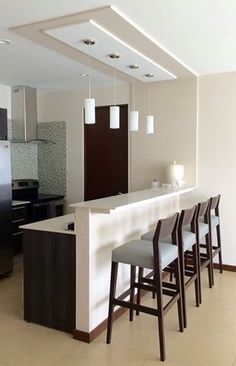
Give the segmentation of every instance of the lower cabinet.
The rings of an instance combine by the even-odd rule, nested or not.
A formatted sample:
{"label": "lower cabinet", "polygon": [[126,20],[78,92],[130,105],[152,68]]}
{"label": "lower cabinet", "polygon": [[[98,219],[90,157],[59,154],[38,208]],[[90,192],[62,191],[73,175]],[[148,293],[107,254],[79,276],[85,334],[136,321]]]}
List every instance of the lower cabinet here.
{"label": "lower cabinet", "polygon": [[29,221],[29,207],[28,203],[23,205],[12,206],[12,234],[13,254],[15,255],[21,253],[22,253],[23,232],[19,227],[20,226],[28,223]]}
{"label": "lower cabinet", "polygon": [[24,235],[23,248],[24,270],[24,320],[67,332],[72,333],[75,328],[75,235],[46,232],[34,230],[25,230]]}

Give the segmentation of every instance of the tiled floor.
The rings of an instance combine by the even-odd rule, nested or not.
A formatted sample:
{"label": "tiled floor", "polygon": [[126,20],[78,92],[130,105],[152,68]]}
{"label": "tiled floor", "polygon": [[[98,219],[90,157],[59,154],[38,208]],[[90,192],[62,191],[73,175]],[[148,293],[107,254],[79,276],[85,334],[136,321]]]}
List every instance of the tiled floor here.
{"label": "tiled floor", "polygon": [[[0,281],[0,366],[112,366],[124,365],[137,366],[151,366],[163,364],[159,359],[159,354],[156,330],[157,321],[154,317],[142,314],[131,323],[127,320],[127,313],[114,324],[112,345],[105,345],[105,332],[90,345],[73,340],[69,335],[22,321],[22,272],[21,265],[17,264],[14,275],[7,279]],[[216,272],[214,289],[210,290],[207,286],[207,278],[203,278],[203,303],[199,309],[194,307],[193,289],[190,288],[187,294],[188,300],[188,329],[181,335],[177,330],[177,317],[176,310],[172,309],[165,319],[167,348],[167,361],[163,365],[170,366],[236,366],[236,273],[226,272],[222,275]],[[148,303],[154,301],[146,295],[145,302]]]}

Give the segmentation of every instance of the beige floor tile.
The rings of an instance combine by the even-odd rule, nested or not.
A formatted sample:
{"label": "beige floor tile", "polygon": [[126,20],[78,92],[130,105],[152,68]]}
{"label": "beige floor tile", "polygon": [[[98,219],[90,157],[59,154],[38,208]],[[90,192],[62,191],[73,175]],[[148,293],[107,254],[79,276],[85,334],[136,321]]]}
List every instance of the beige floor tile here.
{"label": "beige floor tile", "polygon": [[[132,323],[128,321],[128,312],[114,323],[112,342],[109,346],[105,344],[106,331],[101,335],[90,345],[73,340],[71,335],[22,321],[22,265],[18,263],[13,275],[9,279],[0,280],[0,366],[101,366],[114,366],[118,365],[141,366],[163,365],[168,366],[236,366],[236,349],[235,345],[236,333],[236,319],[235,315],[236,301],[236,273],[226,272],[222,275],[215,271],[215,285],[213,289],[208,289],[208,281],[206,271],[202,279],[203,295],[203,302],[199,309],[195,308],[194,290],[191,286],[187,293],[188,329],[182,334],[178,332],[178,323],[177,312],[174,307],[165,319],[167,359],[164,364],[159,361],[159,348],[157,328],[157,319],[145,314],[135,317]],[[155,301],[149,296],[144,296],[143,303],[155,306]]]}

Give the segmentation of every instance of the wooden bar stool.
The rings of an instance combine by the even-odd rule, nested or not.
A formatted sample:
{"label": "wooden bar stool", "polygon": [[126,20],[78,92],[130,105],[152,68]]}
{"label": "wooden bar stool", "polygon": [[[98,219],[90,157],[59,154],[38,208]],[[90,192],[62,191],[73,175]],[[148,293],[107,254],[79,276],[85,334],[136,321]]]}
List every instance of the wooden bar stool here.
{"label": "wooden bar stool", "polygon": [[[181,279],[183,303],[183,313],[184,327],[187,327],[186,303],[185,298],[185,291],[194,281],[195,287],[195,292],[196,306],[199,307],[200,300],[199,289],[200,283],[199,279],[198,260],[198,253],[196,233],[196,225],[195,221],[196,209],[196,205],[190,209],[182,210],[179,218],[178,227],[178,235],[179,249],[180,261]],[[146,240],[153,240],[154,230],[141,235],[141,239]],[[171,237],[167,237],[162,239],[162,243],[171,243]],[[170,265],[169,271],[173,274],[172,269]],[[185,277],[189,278],[186,281]]]}
{"label": "wooden bar stool", "polygon": [[[122,245],[112,251],[112,259],[111,276],[107,334],[107,344],[111,342],[113,316],[114,307],[117,305],[130,309],[130,321],[133,321],[133,311],[135,310],[159,317],[158,318],[159,340],[160,354],[160,358],[163,362],[166,356],[165,347],[164,322],[164,316],[177,301],[178,307],[179,330],[183,333],[183,318],[180,264],[178,252],[177,239],[177,231],[178,215],[177,213],[172,216],[158,221],[155,233],[153,238],[153,242],[142,240],[133,240]],[[130,288],[117,298],[115,297],[116,289],[118,266],[119,263],[124,263],[130,265]],[[134,294],[135,288],[153,292],[154,290],[156,294],[156,307],[154,308],[140,304],[140,298],[138,303],[134,303]],[[175,278],[175,283],[167,283],[162,280],[162,272],[171,262],[174,262]],[[136,267],[146,268],[153,271],[153,279],[144,278],[136,283]],[[174,244],[161,243],[160,239],[171,235]],[[170,296],[170,299],[164,306],[163,301],[163,295]],[[129,300],[123,300],[129,295]]]}
{"label": "wooden bar stool", "polygon": [[[221,273],[223,273],[222,258],[221,238],[220,227],[219,205],[220,201],[220,195],[216,195],[218,196],[212,197],[209,199],[208,212],[208,216],[210,232],[210,237],[212,253],[212,260],[218,254],[220,274]],[[212,235],[214,230],[216,230],[216,241],[217,239],[216,245],[213,245],[213,238],[212,240],[213,235]],[[212,269],[212,284],[214,285],[214,274]],[[213,268],[213,262],[212,264],[212,268]]]}
{"label": "wooden bar stool", "polygon": [[[209,220],[209,200],[204,202],[198,203],[197,207],[196,216],[196,230],[197,242],[198,252],[199,274],[200,279],[200,272],[204,270],[207,266],[208,270],[209,287],[212,288],[213,284],[212,250],[211,245],[210,227]],[[200,303],[202,302],[201,287],[199,285],[199,291]],[[203,239],[205,239],[205,243],[202,242]]]}
{"label": "wooden bar stool", "polygon": [[[182,283],[183,306],[184,326],[187,327],[186,303],[185,296],[185,291],[193,282],[195,286],[195,296],[196,306],[199,307],[200,301],[200,287],[199,266],[199,262],[198,255],[199,251],[197,242],[196,229],[196,212],[197,208],[195,205],[193,208],[182,210],[180,216],[178,227],[178,239],[180,247],[180,255],[181,259],[180,262],[182,269],[182,277],[181,275]],[[188,259],[191,258],[191,260]]]}

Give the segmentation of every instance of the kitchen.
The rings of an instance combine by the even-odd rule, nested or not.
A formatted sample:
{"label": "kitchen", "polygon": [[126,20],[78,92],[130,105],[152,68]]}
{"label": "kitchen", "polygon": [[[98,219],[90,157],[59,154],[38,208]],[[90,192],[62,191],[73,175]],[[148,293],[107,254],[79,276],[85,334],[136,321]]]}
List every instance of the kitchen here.
{"label": "kitchen", "polygon": [[[47,81],[43,83],[24,80],[20,83],[9,83],[10,86],[0,86],[0,94],[1,120],[6,120],[7,109],[8,138],[11,142],[11,176],[14,181],[12,189],[8,190],[9,198],[12,193],[14,201],[23,201],[17,207],[24,209],[23,216],[13,218],[18,229],[13,233],[22,238],[22,230],[30,246],[35,240],[32,231],[37,234],[38,249],[41,242],[44,255],[47,251],[46,242],[53,248],[52,232],[58,233],[58,244],[61,240],[69,243],[66,250],[71,246],[71,252],[63,255],[68,255],[71,272],[66,268],[65,288],[76,279],[77,285],[77,296],[74,292],[67,297],[76,299],[72,304],[72,311],[77,319],[68,319],[68,332],[76,324],[75,338],[94,338],[94,331],[105,319],[104,297],[109,284],[108,261],[111,253],[101,251],[101,257],[96,264],[101,263],[106,269],[106,275],[101,279],[98,271],[98,287],[102,288],[102,282],[106,277],[106,285],[94,299],[86,298],[87,292],[79,278],[84,278],[84,285],[95,292],[94,285],[87,282],[97,279],[90,264],[86,269],[82,262],[97,259],[88,253],[93,237],[98,245],[106,246],[107,242],[122,243],[140,235],[153,227],[155,214],[166,215],[181,207],[187,207],[205,197],[222,191],[222,185],[213,185],[206,189],[203,185],[203,174],[198,164],[200,160],[203,168],[204,157],[199,152],[199,140],[204,141],[203,128],[199,130],[199,81],[196,75],[175,60],[168,66],[178,74],[178,78],[174,80],[143,82],[132,76],[128,76],[117,70],[114,89],[113,67],[98,66],[96,58],[91,57],[92,73],[92,96],[96,99],[96,109],[112,106],[114,90],[116,95],[116,106],[128,106],[127,114],[136,107],[139,111],[139,131],[131,132],[127,129],[127,188],[116,189],[117,193],[136,192],[151,188],[153,180],[166,184],[170,183],[166,176],[166,167],[175,160],[185,168],[184,178],[191,190],[180,193],[178,199],[170,197],[168,203],[157,203],[163,210],[157,211],[152,207],[152,214],[147,212],[143,223],[138,214],[139,210],[130,211],[116,222],[113,217],[94,216],[87,212],[91,207],[87,206],[82,209],[86,194],[88,179],[86,175],[86,154],[87,132],[83,114],[84,99],[88,97],[88,75],[83,75],[88,69],[88,57],[84,58],[80,70],[73,54],[68,60],[68,80],[73,71],[70,86],[65,84],[65,73],[59,78],[61,70],[55,56],[54,61],[58,76],[53,80],[52,68]],[[35,95],[37,130],[32,142],[24,143],[14,142],[14,99],[11,88],[17,85],[33,86]],[[154,134],[147,135],[145,125],[146,114],[154,114]],[[46,42],[53,52],[58,47],[56,55],[65,56],[57,43],[50,38],[41,39],[39,43]],[[26,226],[29,222],[63,214],[62,219]],[[73,224],[75,210],[76,215],[75,231],[65,231],[65,224]],[[99,226],[105,228],[106,238],[103,242],[96,241],[100,236]],[[99,168],[92,178],[96,190],[99,186]],[[25,31],[25,41],[28,37],[27,30],[20,27],[14,31],[18,35]],[[226,250],[226,264],[233,265],[229,250]],[[34,288],[34,301],[38,303],[42,300]],[[108,230],[111,221],[117,229],[111,234]],[[81,311],[76,312],[73,306],[82,309],[88,308],[81,317]],[[88,217],[92,228],[90,234],[86,230]],[[60,20],[54,19],[52,23],[54,29],[58,27]],[[8,223],[1,221],[1,231],[6,230]],[[21,258],[18,254],[16,267],[14,275],[18,270]],[[21,253],[21,244],[17,243],[15,253]],[[115,166],[116,155],[110,154],[111,160]],[[50,195],[50,204],[45,205],[46,195]],[[81,230],[76,224],[84,221],[85,225]],[[103,81],[101,84],[101,70],[106,70]],[[102,9],[116,17],[114,10]],[[32,214],[32,205],[41,211]],[[92,144],[92,155],[96,155],[96,147]],[[48,21],[42,21],[40,25],[44,25],[47,30]],[[26,261],[28,270],[32,270],[30,261]],[[4,123],[3,137],[6,137],[6,123]],[[76,257],[77,267],[71,265]],[[96,10],[88,12],[96,17]],[[167,185],[165,194],[171,193]],[[93,313],[93,306],[97,307],[97,313]],[[192,190],[198,183],[198,190]],[[59,298],[60,294],[56,292],[55,297]],[[142,49],[143,39],[139,41]],[[31,249],[27,246],[28,255]],[[119,202],[124,198],[120,195]],[[45,325],[55,328],[52,324]],[[80,245],[83,240],[84,248]],[[11,276],[2,283],[10,280]],[[116,208],[120,209],[120,202]],[[97,206],[96,211],[102,209]],[[26,281],[30,282],[30,275]],[[33,264],[34,254],[31,258]],[[40,261],[36,264],[40,267]]]}

